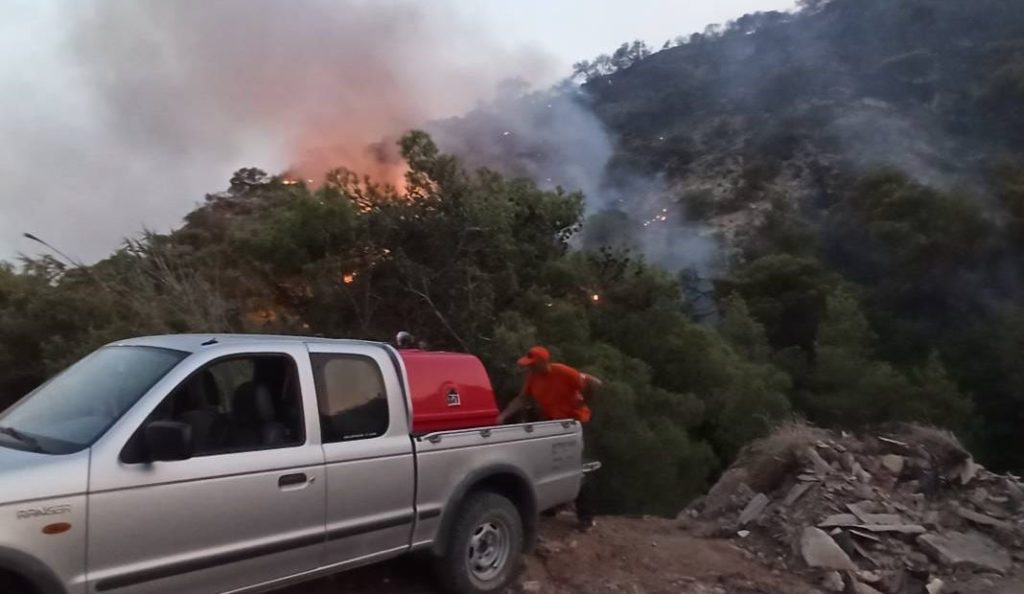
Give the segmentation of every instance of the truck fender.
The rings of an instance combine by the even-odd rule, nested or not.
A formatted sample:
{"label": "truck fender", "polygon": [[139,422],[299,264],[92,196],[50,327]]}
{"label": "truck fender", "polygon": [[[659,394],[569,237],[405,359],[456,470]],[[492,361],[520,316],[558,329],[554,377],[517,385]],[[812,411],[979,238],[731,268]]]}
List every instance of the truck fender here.
{"label": "truck fender", "polygon": [[523,521],[525,549],[530,551],[536,539],[538,519],[537,498],[531,481],[523,471],[513,465],[494,465],[475,470],[467,475],[455,488],[443,512],[439,528],[432,549],[435,555],[443,556],[448,543],[448,538],[456,517],[460,511],[463,503],[468,495],[479,490],[489,490],[509,498],[518,508]]}
{"label": "truck fender", "polygon": [[32,587],[41,594],[65,594],[65,590],[56,575],[41,561],[34,557],[13,549],[5,547],[0,547],[0,569],[12,572],[29,582]]}

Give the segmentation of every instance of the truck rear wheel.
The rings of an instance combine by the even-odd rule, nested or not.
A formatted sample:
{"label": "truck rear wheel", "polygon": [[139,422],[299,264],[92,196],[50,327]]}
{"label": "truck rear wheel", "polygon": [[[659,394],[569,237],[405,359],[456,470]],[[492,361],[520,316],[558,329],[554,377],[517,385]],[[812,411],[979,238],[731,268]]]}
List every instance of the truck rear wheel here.
{"label": "truck rear wheel", "polygon": [[452,594],[488,594],[503,591],[513,579],[520,564],[524,545],[524,530],[521,516],[514,504],[507,498],[492,492],[477,492],[468,497],[460,510],[451,531],[445,554],[438,562],[438,573],[443,587]]}

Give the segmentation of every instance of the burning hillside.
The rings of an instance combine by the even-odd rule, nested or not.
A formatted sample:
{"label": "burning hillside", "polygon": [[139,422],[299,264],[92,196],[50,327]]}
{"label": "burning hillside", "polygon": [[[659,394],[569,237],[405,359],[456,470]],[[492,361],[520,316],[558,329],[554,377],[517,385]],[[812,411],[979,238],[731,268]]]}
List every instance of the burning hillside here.
{"label": "burning hillside", "polygon": [[[392,140],[430,120],[453,116],[493,97],[500,80],[517,77],[538,85],[552,82],[554,68],[546,56],[532,49],[510,49],[465,20],[448,3],[321,1],[118,2],[108,0],[86,4],[71,3],[38,10],[37,30],[25,38],[53,40],[45,56],[11,58],[12,63],[32,61],[31,80],[12,79],[12,90],[45,81],[47,85],[9,96],[13,106],[0,124],[19,150],[8,154],[2,168],[9,176],[0,236],[11,238],[30,228],[47,237],[63,237],[65,249],[87,261],[100,257],[140,226],[165,230],[178,221],[195,199],[239,167],[256,165],[268,171],[293,171],[299,179],[321,181],[327,171],[340,165],[384,183],[400,182],[404,169]],[[89,200],[77,202],[73,216],[68,216],[68,197],[79,194],[89,187]],[[18,246],[0,245],[9,257]]]}

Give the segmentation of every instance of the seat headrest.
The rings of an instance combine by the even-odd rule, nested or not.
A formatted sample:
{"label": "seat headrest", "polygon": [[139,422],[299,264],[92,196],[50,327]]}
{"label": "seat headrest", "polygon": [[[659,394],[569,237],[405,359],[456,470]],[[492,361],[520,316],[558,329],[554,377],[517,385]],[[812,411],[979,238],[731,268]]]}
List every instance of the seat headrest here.
{"label": "seat headrest", "polygon": [[220,389],[213,373],[209,370],[205,370],[201,376],[203,395],[203,403],[207,406],[220,406]]}
{"label": "seat headrest", "polygon": [[191,378],[175,392],[175,396],[173,400],[173,410],[175,415],[180,415],[195,410],[210,408],[217,408],[219,404],[219,390],[214,377],[209,370],[205,370]]}
{"label": "seat headrest", "polygon": [[269,388],[263,383],[251,382],[246,382],[236,389],[233,399],[233,407],[234,415],[239,419],[251,422],[267,422],[275,420],[276,416],[272,394]]}

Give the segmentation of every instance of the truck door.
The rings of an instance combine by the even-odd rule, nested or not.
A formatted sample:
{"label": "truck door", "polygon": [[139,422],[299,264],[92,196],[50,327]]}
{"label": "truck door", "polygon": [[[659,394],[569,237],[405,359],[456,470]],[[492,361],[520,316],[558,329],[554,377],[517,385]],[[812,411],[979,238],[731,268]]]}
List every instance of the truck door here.
{"label": "truck door", "polygon": [[132,594],[164,592],[222,592],[269,582],[316,569],[323,558],[324,486],[323,457],[314,423],[316,415],[304,413],[315,409],[312,380],[304,345],[262,352],[232,353],[197,365],[154,407],[137,429],[153,421],[171,421],[190,424],[195,451],[191,459],[169,462],[147,462],[138,447],[140,431],[112,447],[109,443],[94,450],[89,501],[88,558],[90,591]]}
{"label": "truck door", "polygon": [[326,474],[326,564],[336,566],[367,561],[400,553],[409,547],[413,523],[415,480],[413,455],[404,397],[394,364],[385,349],[369,345],[317,345],[309,345],[320,415]]}

